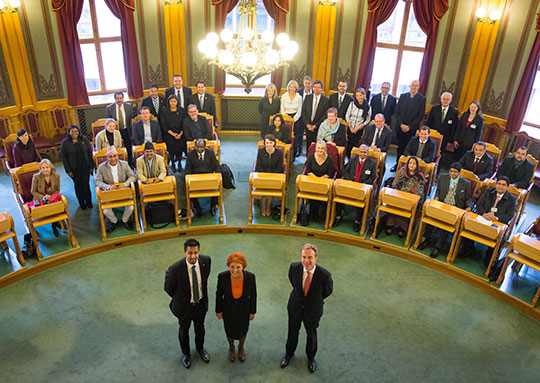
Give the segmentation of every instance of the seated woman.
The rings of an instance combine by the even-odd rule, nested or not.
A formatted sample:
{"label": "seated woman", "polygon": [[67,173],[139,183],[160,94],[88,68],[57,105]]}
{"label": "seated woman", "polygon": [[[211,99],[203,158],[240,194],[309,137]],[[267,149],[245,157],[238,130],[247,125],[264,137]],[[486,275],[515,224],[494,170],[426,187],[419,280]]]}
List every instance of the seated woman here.
{"label": "seated woman", "polygon": [[[400,168],[397,172],[394,180],[392,184],[392,188],[413,194],[419,195],[421,199],[424,197],[425,183],[424,177],[419,168],[419,162],[417,157],[411,156],[407,162],[406,166]],[[409,226],[409,221],[401,217],[390,214],[389,213],[386,224],[386,234],[391,235],[395,225],[399,226],[398,236],[401,238],[405,236]],[[421,202],[417,205],[421,207]]]}
{"label": "seated woman", "polygon": [[276,114],[273,118],[272,123],[269,128],[270,134],[274,136],[276,140],[278,140],[286,144],[290,144],[290,133],[288,127],[284,123],[283,118],[281,114]]}
{"label": "seated woman", "polygon": [[[305,165],[305,174],[311,176],[326,178],[330,178],[334,176],[335,172],[335,167],[332,158],[327,153],[327,145],[323,140],[316,143],[316,151],[307,158]],[[310,218],[313,220],[317,220],[319,216],[319,212],[321,204],[319,201],[311,200],[310,203]]]}
{"label": "seated woman", "polygon": [[[51,161],[47,159],[43,159],[40,163],[39,172],[33,175],[31,189],[34,201],[39,201],[42,203],[47,204],[55,193],[59,193],[60,189],[60,176],[56,171]],[[54,222],[52,225],[53,232],[56,237],[60,236],[57,228],[61,228],[59,222]],[[50,202],[56,202],[55,200]]]}
{"label": "seated woman", "polygon": [[[275,149],[276,139],[272,134],[267,134],[264,138],[265,147],[258,150],[256,166],[256,172],[277,173],[283,173],[283,152]],[[272,201],[270,197],[262,197],[261,215],[266,216],[271,216],[271,203]]]}
{"label": "seated woman", "polygon": [[12,151],[15,167],[19,167],[27,163],[36,162],[41,161],[41,157],[37,151],[33,142],[28,133],[25,129],[22,128],[17,131],[17,137],[15,145],[13,147]]}
{"label": "seated woman", "polygon": [[120,132],[116,128],[116,122],[113,118],[108,118],[105,123],[105,129],[99,132],[96,136],[96,149],[99,151],[108,148],[109,146],[113,146],[117,148],[122,148],[122,138]]}
{"label": "seated woman", "polygon": [[346,142],[346,127],[340,123],[337,117],[338,113],[336,108],[333,107],[328,109],[327,114],[327,120],[322,123],[319,128],[317,136],[317,141],[323,141],[327,143],[331,143],[337,146],[345,146]]}

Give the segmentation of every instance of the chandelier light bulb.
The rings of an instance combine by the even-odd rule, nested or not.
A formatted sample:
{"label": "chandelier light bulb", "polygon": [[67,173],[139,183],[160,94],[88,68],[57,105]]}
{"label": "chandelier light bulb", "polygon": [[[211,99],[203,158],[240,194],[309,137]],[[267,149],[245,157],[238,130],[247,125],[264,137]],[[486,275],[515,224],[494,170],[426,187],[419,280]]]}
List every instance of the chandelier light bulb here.
{"label": "chandelier light bulb", "polygon": [[223,42],[225,43],[229,43],[233,38],[233,32],[229,29],[225,28],[227,29],[223,29],[220,33],[220,36]]}
{"label": "chandelier light bulb", "polygon": [[221,51],[218,58],[219,63],[220,63],[227,66],[232,64],[234,60],[234,56],[232,52],[228,51]]}
{"label": "chandelier light bulb", "polygon": [[485,17],[487,13],[486,9],[482,8],[478,8],[475,13],[475,15],[476,17],[481,19]]}
{"label": "chandelier light bulb", "polygon": [[289,41],[282,50],[281,53],[283,59],[287,61],[292,60],[294,56],[297,52],[299,48],[297,43],[293,41]]}
{"label": "chandelier light bulb", "polygon": [[289,41],[289,36],[285,33],[281,33],[277,35],[276,40],[276,41],[280,48],[283,48]]}
{"label": "chandelier light bulb", "polygon": [[206,37],[206,42],[207,40],[208,44],[215,45],[219,42],[219,36],[214,32],[209,32]]}
{"label": "chandelier light bulb", "polygon": [[244,65],[248,67],[250,67],[254,66],[257,62],[257,57],[254,52],[248,52],[244,54],[241,60],[240,60],[242,65]]}
{"label": "chandelier light bulb", "polygon": [[266,53],[264,57],[265,61],[268,65],[274,65],[278,63],[279,61],[279,55],[277,51],[273,49],[271,49]]}
{"label": "chandelier light bulb", "polygon": [[241,35],[244,40],[250,40],[254,37],[254,33],[252,29],[248,27],[242,31]]}
{"label": "chandelier light bulb", "polygon": [[268,44],[272,43],[274,39],[274,35],[272,31],[268,30],[265,30],[262,34],[262,40],[263,42]]}
{"label": "chandelier light bulb", "polygon": [[214,59],[213,58],[217,57],[218,53],[218,49],[215,45],[211,45],[206,47],[204,52],[203,52],[206,57],[210,58]]}
{"label": "chandelier light bulb", "polygon": [[502,12],[500,10],[496,9],[492,11],[491,11],[489,15],[489,18],[494,21],[495,21],[499,20],[502,16]]}
{"label": "chandelier light bulb", "polygon": [[204,53],[208,44],[206,40],[204,39],[198,43],[198,48],[201,53]]}

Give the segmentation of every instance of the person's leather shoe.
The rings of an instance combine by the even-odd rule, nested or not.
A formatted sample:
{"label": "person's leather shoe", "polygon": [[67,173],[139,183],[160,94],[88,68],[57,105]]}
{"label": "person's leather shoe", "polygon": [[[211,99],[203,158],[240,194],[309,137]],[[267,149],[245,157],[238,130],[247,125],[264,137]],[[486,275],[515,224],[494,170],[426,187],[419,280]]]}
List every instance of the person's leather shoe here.
{"label": "person's leather shoe", "polygon": [[308,367],[310,372],[313,373],[316,371],[316,366],[317,368],[316,361],[313,359],[308,359]]}
{"label": "person's leather shoe", "polygon": [[437,258],[437,257],[439,254],[439,249],[437,248],[435,248],[430,254],[429,256],[432,258]]}
{"label": "person's leather shoe", "polygon": [[333,227],[335,227],[339,226],[340,223],[342,218],[341,216],[336,216],[334,221],[333,223]]}
{"label": "person's leather shoe", "polygon": [[59,228],[60,226],[58,222],[56,222],[52,224],[52,227],[53,233],[55,237],[59,237],[60,234],[58,230],[58,226]]}
{"label": "person's leather shoe", "polygon": [[428,243],[427,240],[423,240],[425,241],[422,241],[418,247],[418,250],[423,250],[427,247]]}
{"label": "person's leather shoe", "polygon": [[87,202],[86,205],[86,207],[91,208],[93,208],[93,206],[92,202]]}
{"label": "person's leather shoe", "polygon": [[133,231],[134,229],[133,225],[129,219],[127,222],[123,222],[124,227],[129,231]]}
{"label": "person's leather shoe", "polygon": [[282,368],[283,368],[287,367],[292,357],[287,355],[286,355],[281,359],[280,366]]}
{"label": "person's leather shoe", "polygon": [[216,206],[211,206],[210,209],[210,214],[213,216],[217,215],[216,214]]}
{"label": "person's leather shoe", "polygon": [[390,170],[390,172],[396,172],[397,168],[397,164],[393,166]]}
{"label": "person's leather shoe", "polygon": [[203,362],[208,363],[210,362],[210,357],[208,352],[203,348],[204,349],[198,350],[200,356],[203,361]]}
{"label": "person's leather shoe", "polygon": [[398,237],[400,238],[404,238],[406,234],[404,231],[400,230],[399,232],[398,230]]}
{"label": "person's leather shoe", "polygon": [[201,218],[202,216],[202,210],[199,206],[197,209],[196,207],[196,214],[197,218]]}
{"label": "person's leather shoe", "polygon": [[359,232],[361,228],[361,223],[357,221],[356,220],[353,227],[353,231],[355,232]]}
{"label": "person's leather shoe", "polygon": [[181,359],[183,366],[187,369],[189,369],[191,366],[191,360],[189,355],[187,355],[183,354]]}
{"label": "person's leather shoe", "polygon": [[108,233],[112,233],[116,228],[117,223],[113,223],[109,221],[106,224],[106,232]]}

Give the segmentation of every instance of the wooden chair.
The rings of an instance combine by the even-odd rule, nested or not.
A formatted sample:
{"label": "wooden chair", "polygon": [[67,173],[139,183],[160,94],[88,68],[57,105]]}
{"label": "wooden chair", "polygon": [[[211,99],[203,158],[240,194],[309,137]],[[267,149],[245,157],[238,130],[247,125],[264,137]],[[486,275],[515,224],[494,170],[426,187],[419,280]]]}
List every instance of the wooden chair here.
{"label": "wooden chair", "polygon": [[[540,272],[540,241],[523,233],[520,233],[513,237],[510,244],[508,253],[497,281],[497,285],[501,284],[505,276],[507,268],[512,260],[516,262],[527,266],[539,272]],[[534,308],[540,297],[540,286],[531,303]]]}
{"label": "wooden chair", "polygon": [[[155,153],[163,157],[165,165],[168,169],[168,156],[166,143],[162,142],[164,143],[153,143],[154,149],[155,149]],[[134,160],[136,163],[136,160],[140,157],[144,155],[144,145],[140,145],[138,146],[134,146],[133,148],[133,152]]]}
{"label": "wooden chair", "polygon": [[[492,172],[495,173],[497,169],[498,163],[501,158],[502,151],[496,146],[495,145],[488,142],[485,142],[486,146],[486,152],[492,157],[493,161],[493,167]],[[474,147],[475,145],[474,143],[471,149],[472,150],[474,151]]]}
{"label": "wooden chair", "polygon": [[[387,154],[386,152],[379,152],[372,150],[368,151],[368,156],[376,161],[377,165],[377,177],[373,185],[374,189],[373,196],[377,196],[381,188],[384,176],[385,170],[385,165]],[[355,156],[355,155],[359,155],[359,147],[353,147],[351,153],[351,158]]]}
{"label": "wooden chair", "polygon": [[[436,178],[437,166],[435,163],[426,163],[418,157],[419,166],[419,170],[423,173],[425,180],[426,185],[425,190],[425,195],[428,195],[431,189]],[[408,160],[409,160],[410,156],[401,156],[398,163],[398,169],[406,165]]]}
{"label": "wooden chair", "polygon": [[52,122],[54,126],[54,135],[50,140],[55,157],[55,159],[58,159],[59,152],[61,144],[64,138],[66,138],[69,125],[70,125],[68,117],[67,108],[56,107],[49,111],[50,117]]}
{"label": "wooden chair", "polygon": [[[342,159],[343,155],[343,150],[340,155],[339,147],[331,144],[327,144],[327,154],[332,158],[333,162],[336,172],[334,178],[338,177],[339,179],[342,175],[344,169],[339,165],[343,163]],[[306,158],[308,158],[311,154],[315,153],[316,147],[316,142],[312,142],[307,151]],[[305,170],[305,163],[304,165],[304,172]]]}
{"label": "wooden chair", "polygon": [[188,226],[191,226],[191,207],[191,198],[218,197],[219,213],[219,222],[223,224],[223,186],[221,173],[205,173],[203,174],[189,174],[185,176],[186,190],[186,194],[188,217]]}
{"label": "wooden chair", "polygon": [[[221,150],[220,145],[220,141],[218,140],[210,140],[204,139],[206,146],[207,149],[214,151],[216,158],[218,161],[218,163],[222,163],[220,161],[220,152]],[[188,141],[187,144],[187,151],[195,150],[195,141]]]}
{"label": "wooden chair", "polygon": [[8,213],[2,212],[4,213],[0,213],[0,244],[8,240],[8,239],[12,239],[16,254],[19,262],[22,267],[26,267],[26,263],[21,251],[16,235],[14,226],[14,222],[12,216]]}
{"label": "wooden chair", "polygon": [[[98,119],[97,121],[93,122],[91,126],[92,132],[92,144],[95,149],[95,145],[96,141],[95,140],[98,133],[105,129],[105,123],[107,119],[103,118],[104,119]],[[118,130],[118,124],[116,124],[116,130]]]}
{"label": "wooden chair", "polygon": [[418,204],[420,200],[420,196],[406,192],[386,187],[383,187],[379,194],[379,200],[374,231],[374,237],[377,238],[378,228],[382,212],[397,215],[404,218],[409,219],[409,223],[408,230],[405,242],[405,247],[409,246],[410,241],[414,228],[414,224],[416,217]]}
{"label": "wooden chair", "polygon": [[132,184],[129,188],[125,188],[105,191],[103,191],[98,187],[96,187],[96,197],[98,204],[98,208],[101,227],[101,236],[103,241],[106,240],[107,236],[105,225],[103,210],[130,206],[134,206],[134,224],[138,233],[140,233],[139,220],[138,216],[136,194],[134,185]]}
{"label": "wooden chair", "polygon": [[482,182],[477,175],[472,172],[465,169],[461,169],[460,176],[469,181],[471,185],[471,197],[474,202],[478,199],[481,189]]}
{"label": "wooden chair", "polygon": [[[291,145],[286,144],[280,141],[281,140],[276,140],[276,147],[275,145],[276,150],[278,150],[282,151],[283,155],[283,169],[285,170],[282,172],[288,176],[290,168],[289,165],[290,164],[289,157],[291,149]],[[264,141],[262,140],[260,141],[259,141],[257,146],[257,150],[259,150],[264,147]],[[256,160],[253,167],[253,171],[255,171],[256,167]]]}
{"label": "wooden chair", "polygon": [[[525,199],[526,199],[527,193],[526,189],[520,189],[516,188],[512,185],[509,185],[508,190],[512,195],[516,197],[516,203],[517,205],[516,212],[513,217],[508,224],[508,233],[504,233],[509,236],[512,232],[515,225],[517,223],[520,216],[520,212],[523,208]],[[484,193],[487,188],[496,186],[496,180],[487,179],[482,182],[481,187],[481,193]]]}
{"label": "wooden chair", "polygon": [[39,112],[30,110],[22,114],[22,119],[25,127],[28,132],[32,137],[32,140],[39,154],[46,154],[49,158],[53,159],[53,150],[52,145],[48,139],[40,134],[39,129]]}
{"label": "wooden chair", "polygon": [[434,199],[428,199],[423,206],[419,229],[416,240],[414,244],[414,249],[417,249],[421,242],[426,226],[428,224],[440,229],[454,234],[450,249],[449,254],[453,252],[457,239],[456,233],[459,232],[465,211],[456,207]]}
{"label": "wooden chair", "polygon": [[[340,178],[344,168],[344,160],[345,156],[344,154],[345,148],[347,145],[347,138],[344,146],[338,146],[334,144],[330,143],[326,143],[329,145],[332,145],[337,148],[339,155],[338,159],[339,163],[337,167],[339,176]],[[340,118],[337,119],[340,123],[340,125],[344,126],[345,130],[347,131],[348,124],[344,119]],[[327,122],[327,119],[323,120]]]}
{"label": "wooden chair", "polygon": [[39,162],[33,162],[22,165],[24,166],[11,169],[10,172],[12,180],[13,187],[16,199],[24,217],[25,213],[24,205],[29,202],[33,201],[33,196],[31,192],[31,188],[33,175],[39,172]]}
{"label": "wooden chair", "polygon": [[6,171],[6,174],[9,174],[9,169],[15,168],[15,164],[13,154],[13,148],[16,142],[17,136],[15,133],[9,135],[3,139],[3,144],[4,152],[6,157],[3,160],[3,166]]}
{"label": "wooden chair", "polygon": [[332,195],[333,195],[331,206],[330,222],[334,222],[336,214],[336,204],[338,203],[363,209],[362,222],[359,234],[363,234],[364,232],[368,214],[370,210],[370,205],[372,201],[373,187],[372,185],[341,179],[336,179],[333,183]]}
{"label": "wooden chair", "polygon": [[212,139],[214,140],[218,140],[218,136],[215,130],[214,121],[214,117],[211,115],[203,112],[199,112],[198,114],[206,118],[208,126],[209,131],[210,131]]}
{"label": "wooden chair", "polygon": [[[106,148],[94,153],[93,154],[93,158],[96,169],[98,169],[100,164],[107,161],[107,150]],[[122,147],[123,148],[117,148],[117,152],[118,154],[119,160],[127,161],[127,153],[126,149]]]}
{"label": "wooden chair", "polygon": [[271,173],[253,172],[250,174],[249,185],[249,223],[252,223],[253,217],[253,209],[254,199],[258,198],[269,197],[273,199],[279,199],[281,202],[281,217],[280,222],[284,224],[284,217],[286,190],[286,173]]}
{"label": "wooden chair", "polygon": [[[441,148],[444,136],[438,132],[438,131],[430,129],[429,138],[430,138],[434,141],[436,145],[434,163],[436,163],[438,168],[440,162],[441,156]],[[418,136],[420,131],[419,129],[416,133],[416,136]]]}
{"label": "wooden chair", "polygon": [[3,143],[5,139],[9,136],[8,128],[9,124],[9,119],[1,117],[0,118],[0,163],[1,161],[3,167],[6,174],[8,174],[8,169],[5,164],[6,158],[6,151],[5,147]]}
{"label": "wooden chair", "polygon": [[[289,130],[289,142],[292,143],[294,142],[294,137],[295,139],[294,132],[294,123],[295,125],[294,118],[293,118],[287,114],[281,114],[284,124]],[[275,114],[269,117],[269,126],[271,125]]]}
{"label": "wooden chair", "polygon": [[310,199],[325,202],[327,205],[326,210],[326,216],[324,225],[325,231],[329,226],[329,222],[331,206],[333,180],[329,178],[325,178],[305,175],[298,175],[296,179],[296,184],[295,207],[293,221],[296,225],[297,221],[298,208],[300,199]]}
{"label": "wooden chair", "polygon": [[177,189],[176,178],[173,176],[166,176],[163,182],[144,184],[139,179],[138,184],[143,226],[143,230],[147,229],[145,206],[147,203],[159,201],[172,201],[174,205],[175,219],[176,226],[179,226],[178,208]]}
{"label": "wooden chair", "polygon": [[[525,207],[529,199],[532,189],[534,186],[534,179],[535,177],[534,172],[528,187],[525,189],[521,189],[525,191],[525,195],[524,200],[520,209],[517,217],[516,222],[519,222],[525,210]],[[533,164],[535,169],[538,167],[539,160],[538,160],[531,155],[529,153],[526,158]]]}

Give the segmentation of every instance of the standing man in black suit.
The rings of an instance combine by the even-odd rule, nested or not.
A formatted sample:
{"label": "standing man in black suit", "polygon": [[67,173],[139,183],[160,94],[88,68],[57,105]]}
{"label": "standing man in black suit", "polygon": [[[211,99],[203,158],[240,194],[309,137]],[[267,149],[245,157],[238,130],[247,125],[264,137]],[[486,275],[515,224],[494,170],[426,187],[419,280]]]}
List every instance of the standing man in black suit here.
{"label": "standing man in black suit", "polygon": [[391,86],[389,82],[383,82],[381,86],[381,93],[374,95],[372,99],[370,104],[372,109],[372,116],[380,113],[384,115],[385,120],[389,125],[393,115],[395,111],[397,102],[396,97],[389,93]]}
{"label": "standing man in black suit", "polygon": [[474,151],[469,150],[465,154],[459,161],[463,168],[469,171],[471,171],[478,176],[481,181],[485,179],[490,177],[493,173],[493,160],[491,156],[486,152],[486,144],[481,141],[477,141],[474,146]]}
{"label": "standing man in black suit", "polygon": [[347,81],[341,80],[338,84],[338,93],[334,93],[330,95],[329,100],[329,107],[335,107],[338,111],[338,118],[345,119],[345,116],[350,103],[353,102],[352,96],[346,93],[348,85]]}
{"label": "standing man in black suit", "polygon": [[[295,122],[294,129],[294,133],[295,137],[294,148],[295,157],[301,156],[303,145],[303,139],[305,131],[305,124],[302,118],[300,118]],[[308,95],[312,94],[312,80],[310,76],[304,76],[303,83],[304,87],[298,90],[298,94],[302,97],[302,106],[303,106],[305,99]]]}
{"label": "standing man in black suit", "polygon": [[134,139],[135,145],[141,145],[146,142],[159,143],[163,142],[161,133],[161,129],[158,121],[152,120],[151,117],[150,108],[146,106],[142,106],[139,112],[142,118],[134,124]]}
{"label": "standing man in black suit", "polygon": [[150,84],[149,90],[150,96],[143,98],[141,106],[146,106],[150,108],[150,113],[154,116],[159,119],[161,111],[165,108],[165,101],[164,97],[160,96],[158,92],[158,88],[156,84]]}
{"label": "standing man in black suit", "polygon": [[170,95],[175,94],[179,101],[178,106],[185,109],[189,103],[188,101],[190,96],[193,94],[191,88],[183,86],[183,79],[181,75],[177,74],[173,76],[173,87],[166,88],[165,97],[166,101]]}
{"label": "standing man in black suit", "polygon": [[204,348],[205,326],[204,327],[205,316],[208,310],[208,302],[207,283],[211,267],[211,257],[200,254],[200,243],[194,239],[188,239],[184,244],[184,258],[171,265],[166,272],[164,288],[167,293],[172,299],[169,305],[171,311],[179,320],[179,331],[178,335],[182,353],[182,363],[185,368],[191,368],[189,329],[192,321],[194,325],[196,348],[202,360],[206,363],[210,362],[209,354]]}
{"label": "standing man in black suit", "polygon": [[382,152],[387,152],[390,146],[392,138],[392,133],[390,129],[385,125],[385,118],[382,113],[378,113],[374,118],[374,123],[369,125],[365,127],[363,137],[362,135],[361,144],[367,145],[371,151],[372,150]]}
{"label": "standing man in black suit", "polygon": [[441,153],[445,152],[447,144],[454,141],[454,137],[459,123],[459,111],[450,105],[453,95],[449,92],[444,92],[441,96],[441,104],[434,105],[429,112],[426,123],[427,126],[443,135],[443,140],[441,146]]}
{"label": "standing man in black suit", "polygon": [[514,156],[510,156],[505,158],[501,166],[497,172],[497,179],[502,176],[505,176],[509,178],[511,184],[517,188],[526,189],[530,184],[533,175],[535,171],[535,167],[527,158],[527,147],[523,146],[516,151]]}
{"label": "standing man in black suit", "polygon": [[122,91],[114,92],[115,102],[106,107],[106,118],[113,118],[118,122],[119,130],[123,140],[128,156],[128,163],[132,170],[134,166],[132,148],[132,119],[134,116],[134,109],[130,103],[124,102],[124,96]]}
{"label": "standing man in black suit", "polygon": [[324,299],[331,295],[333,291],[333,284],[331,273],[322,267],[317,265],[318,248],[314,245],[307,243],[303,246],[301,262],[295,262],[290,265],[288,277],[293,289],[290,295],[287,308],[288,312],[288,334],[286,346],[286,353],[280,364],[281,368],[285,368],[293,356],[297,346],[300,327],[303,321],[307,335],[306,352],[308,359],[308,368],[313,373],[316,369],[315,355],[317,351],[317,330],[323,311]]}
{"label": "standing man in black suit", "polygon": [[426,100],[424,96],[418,92],[419,86],[420,84],[418,80],[413,80],[410,85],[410,92],[401,94],[394,114],[393,129],[396,134],[398,143],[396,162],[396,164],[391,170],[392,172],[396,171],[397,164],[407,145],[411,137],[414,137],[421,121],[423,119],[425,111]]}
{"label": "standing man in black suit", "polygon": [[329,107],[329,99],[322,94],[323,84],[320,80],[313,81],[313,93],[305,97],[302,109],[302,118],[306,126],[306,153],[312,142],[316,142],[319,127],[327,115],[327,111]]}
{"label": "standing man in black suit", "polygon": [[216,111],[215,100],[214,96],[206,92],[206,84],[203,80],[199,80],[196,85],[197,93],[190,96],[188,104],[192,104],[196,105],[199,112],[207,113],[213,117],[215,127],[218,127],[217,120]]}
{"label": "standing man in black suit", "polygon": [[430,128],[426,126],[422,126],[419,131],[419,135],[411,138],[405,149],[404,154],[406,156],[415,156],[422,159],[426,163],[433,163],[436,155],[436,144],[430,137],[429,139]]}

